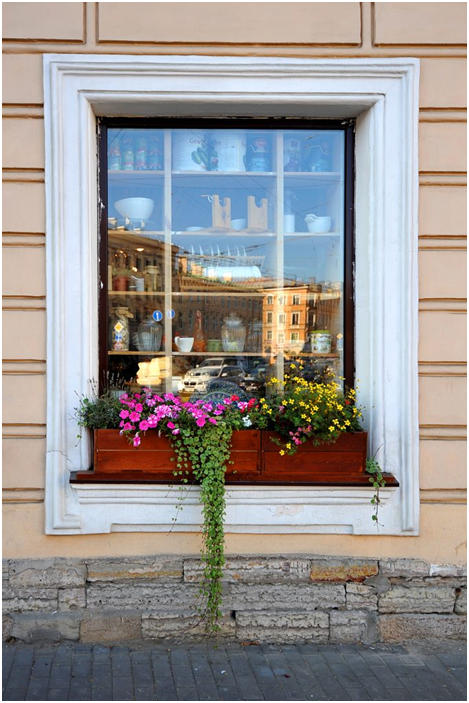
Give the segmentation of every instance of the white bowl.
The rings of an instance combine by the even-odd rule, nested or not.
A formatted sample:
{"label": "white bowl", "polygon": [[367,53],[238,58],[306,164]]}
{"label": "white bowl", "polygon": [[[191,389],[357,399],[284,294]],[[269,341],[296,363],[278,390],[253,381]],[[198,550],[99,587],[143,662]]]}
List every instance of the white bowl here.
{"label": "white bowl", "polygon": [[236,230],[238,231],[244,229],[246,226],[246,219],[235,219],[231,221],[231,227]]}
{"label": "white bowl", "polygon": [[136,198],[128,198],[120,200],[114,203],[114,206],[117,212],[124,218],[139,220],[145,220],[149,219],[153,211],[155,204],[154,200],[147,198],[134,197]]}

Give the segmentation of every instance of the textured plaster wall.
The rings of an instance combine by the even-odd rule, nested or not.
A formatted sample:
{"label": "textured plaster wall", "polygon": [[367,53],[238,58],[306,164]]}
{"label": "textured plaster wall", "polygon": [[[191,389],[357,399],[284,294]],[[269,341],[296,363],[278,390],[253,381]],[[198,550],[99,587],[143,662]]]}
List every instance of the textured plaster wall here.
{"label": "textured plaster wall", "polygon": [[52,537],[44,535],[45,402],[45,230],[42,53],[140,54],[184,54],[303,57],[418,57],[421,61],[419,160],[420,166],[420,344],[419,348],[421,483],[421,534],[418,538],[282,535],[271,536],[229,535],[226,542],[230,553],[304,553],[423,558],[435,562],[464,562],[465,555],[466,472],[465,467],[465,332],[466,112],[466,3],[352,3],[79,3],[12,3],[3,6],[3,112],[4,146],[3,153],[4,369],[4,556],[14,558],[59,555],[90,556],[130,554],[190,554],[199,551],[197,535],[133,534]]}

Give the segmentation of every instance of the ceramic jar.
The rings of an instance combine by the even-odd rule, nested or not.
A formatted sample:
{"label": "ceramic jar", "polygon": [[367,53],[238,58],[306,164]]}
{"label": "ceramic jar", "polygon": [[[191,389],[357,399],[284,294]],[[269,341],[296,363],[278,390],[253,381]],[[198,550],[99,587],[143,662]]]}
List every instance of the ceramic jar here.
{"label": "ceramic jar", "polygon": [[160,349],[163,332],[162,326],[150,315],[150,316],[140,323],[134,340],[138,350],[145,352],[158,352]]}

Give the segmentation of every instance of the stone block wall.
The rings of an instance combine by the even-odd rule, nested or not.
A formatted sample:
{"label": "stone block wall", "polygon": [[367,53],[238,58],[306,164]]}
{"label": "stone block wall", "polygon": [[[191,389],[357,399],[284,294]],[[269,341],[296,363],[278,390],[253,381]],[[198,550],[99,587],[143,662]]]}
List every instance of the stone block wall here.
{"label": "stone block wall", "polygon": [[[354,642],[399,641],[436,638],[463,639],[466,631],[466,570],[460,566],[436,565],[413,559],[388,559],[332,558],[301,555],[296,557],[229,557],[225,568],[222,634],[226,637],[248,641],[275,642]],[[83,642],[107,642],[159,638],[190,638],[204,632],[198,613],[201,561],[191,557],[145,557],[80,559],[4,560],[3,637],[29,641],[79,640]]]}

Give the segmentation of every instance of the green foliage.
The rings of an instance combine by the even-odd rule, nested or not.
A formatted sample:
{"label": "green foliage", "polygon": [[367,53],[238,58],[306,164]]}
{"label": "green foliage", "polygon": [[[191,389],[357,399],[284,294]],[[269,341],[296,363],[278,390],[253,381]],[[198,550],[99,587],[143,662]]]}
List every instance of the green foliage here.
{"label": "green foliage", "polygon": [[79,396],[79,406],[75,409],[74,416],[80,427],[91,429],[115,429],[119,428],[120,419],[119,414],[122,408],[118,396],[119,392],[115,390],[108,390],[98,397],[97,393],[96,384],[92,381],[92,397]]}
{"label": "green foliage", "polygon": [[380,503],[379,492],[380,488],[385,488],[386,482],[383,476],[382,470],[374,455],[374,456],[367,459],[366,464],[366,470],[370,475],[369,481],[372,483],[375,492],[370,502],[374,507],[374,511],[371,519],[376,522],[377,528],[379,525],[378,516]]}
{"label": "green foliage", "polygon": [[177,467],[174,473],[185,481],[188,467],[192,465],[194,477],[200,485],[203,520],[202,534],[203,538],[202,557],[204,565],[203,580],[200,592],[204,602],[200,613],[205,623],[207,633],[214,633],[220,630],[223,567],[225,562],[224,551],[224,522],[226,506],[225,497],[225,470],[230,458],[232,428],[230,423],[221,422],[216,425],[211,425],[201,428],[194,425],[183,428],[180,434],[170,439],[177,458]]}

